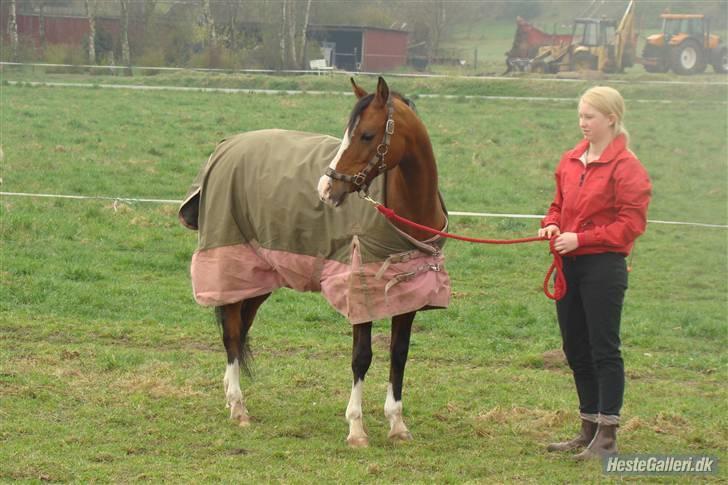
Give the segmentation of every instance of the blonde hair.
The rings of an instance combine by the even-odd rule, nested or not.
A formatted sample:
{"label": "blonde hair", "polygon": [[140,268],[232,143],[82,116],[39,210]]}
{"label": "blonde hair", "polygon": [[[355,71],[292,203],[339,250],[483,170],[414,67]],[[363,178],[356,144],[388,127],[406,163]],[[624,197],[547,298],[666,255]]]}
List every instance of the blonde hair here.
{"label": "blonde hair", "polygon": [[625,105],[624,100],[620,93],[615,89],[607,86],[597,86],[589,89],[582,95],[579,102],[585,102],[594,108],[605,116],[614,115],[616,118],[613,128],[613,135],[616,137],[621,134],[625,136],[626,145],[629,145],[629,134],[624,125]]}

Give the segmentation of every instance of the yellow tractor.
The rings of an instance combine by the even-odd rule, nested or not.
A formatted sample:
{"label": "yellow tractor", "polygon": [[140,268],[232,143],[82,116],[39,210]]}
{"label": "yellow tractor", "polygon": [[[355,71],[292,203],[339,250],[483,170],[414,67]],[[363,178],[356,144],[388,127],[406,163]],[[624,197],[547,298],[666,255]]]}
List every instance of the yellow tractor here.
{"label": "yellow tractor", "polygon": [[605,72],[622,72],[625,67],[630,67],[634,64],[636,57],[637,36],[634,30],[634,0],[631,0],[628,5],[622,19],[618,22],[613,19],[601,18],[575,18],[571,42],[541,48],[538,55],[531,61],[531,70],[537,72],[550,72],[595,70]]}
{"label": "yellow tractor", "polygon": [[647,71],[664,73],[671,69],[678,74],[695,74],[704,72],[708,64],[711,64],[715,72],[722,73],[728,72],[728,47],[722,43],[719,36],[710,33],[710,21],[702,14],[675,14],[667,12],[661,15],[663,22],[662,32],[647,37],[641,61]]}

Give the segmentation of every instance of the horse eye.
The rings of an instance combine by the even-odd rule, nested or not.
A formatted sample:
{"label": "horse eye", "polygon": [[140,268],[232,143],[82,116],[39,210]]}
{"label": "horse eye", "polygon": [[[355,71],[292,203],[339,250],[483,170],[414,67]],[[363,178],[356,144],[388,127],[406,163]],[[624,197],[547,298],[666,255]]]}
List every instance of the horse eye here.
{"label": "horse eye", "polygon": [[366,142],[373,140],[374,136],[374,134],[372,133],[364,133],[361,135],[361,139],[364,141],[368,141]]}

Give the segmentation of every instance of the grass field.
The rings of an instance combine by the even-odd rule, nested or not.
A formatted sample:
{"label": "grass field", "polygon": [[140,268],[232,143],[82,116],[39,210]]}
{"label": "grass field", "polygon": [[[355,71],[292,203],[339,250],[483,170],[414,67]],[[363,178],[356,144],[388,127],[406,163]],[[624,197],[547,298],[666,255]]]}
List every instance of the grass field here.
{"label": "grass field", "polygon": [[[187,271],[196,236],[178,225],[175,206],[5,197],[0,200],[0,481],[201,481],[554,482],[608,481],[597,463],[578,464],[543,451],[550,437],[569,437],[576,423],[576,398],[568,369],[550,353],[560,345],[553,306],[539,291],[550,258],[544,246],[496,247],[449,243],[446,252],[455,294],[450,309],[417,316],[404,390],[405,415],[416,441],[397,447],[386,441],[387,424],[382,412],[387,381],[387,322],[375,323],[375,354],[363,405],[372,446],[365,450],[349,450],[344,443],[347,427],[343,416],[350,389],[350,326],[317,295],[279,291],[262,308],[252,333],[256,375],[242,384],[255,425],[244,431],[227,422],[222,383],[225,360],[221,339],[210,310],[197,307],[191,296]],[[219,139],[230,133],[266,127],[301,129],[340,136],[353,98],[340,96],[272,96],[13,86],[0,85],[2,191],[181,198],[199,167]],[[620,435],[623,453],[716,454],[725,465],[728,455],[727,377],[728,241],[725,229],[653,225],[638,242],[623,320],[623,347],[628,381]],[[450,210],[526,213],[543,213],[551,199],[553,170],[561,152],[577,142],[575,102],[480,101],[418,98],[419,111],[430,132],[438,159],[442,190]],[[649,218],[725,223],[728,219],[728,154],[725,86],[624,86],[634,149],[652,175],[655,190]],[[390,80],[391,87],[409,94],[433,93],[576,97],[587,84],[518,82]],[[537,221],[453,217],[451,229],[462,234],[508,238],[535,234]],[[198,86],[240,84],[245,77],[181,74],[156,78],[157,82]],[[310,89],[348,89],[343,79],[299,78]],[[5,72],[4,79],[37,80],[40,76]],[[245,81],[265,88],[282,80],[258,78]],[[629,102],[636,99],[673,100],[673,104]],[[726,480],[724,465],[718,476],[706,480]]]}

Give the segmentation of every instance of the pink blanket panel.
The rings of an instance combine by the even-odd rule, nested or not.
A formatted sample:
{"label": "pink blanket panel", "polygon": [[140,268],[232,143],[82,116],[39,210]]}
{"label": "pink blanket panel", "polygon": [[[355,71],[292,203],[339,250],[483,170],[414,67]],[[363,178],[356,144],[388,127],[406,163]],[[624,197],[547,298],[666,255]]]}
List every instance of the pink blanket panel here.
{"label": "pink blanket panel", "polygon": [[194,298],[200,305],[217,306],[233,303],[285,287],[300,291],[320,291],[328,302],[354,325],[417,310],[425,306],[447,308],[450,297],[450,280],[444,268],[442,255],[431,256],[420,252],[414,258],[404,262],[394,262],[377,278],[382,262],[362,264],[359,257],[358,238],[353,238],[350,264],[282,251],[266,249],[253,244],[240,244],[196,251],[192,258],[191,275]]}

